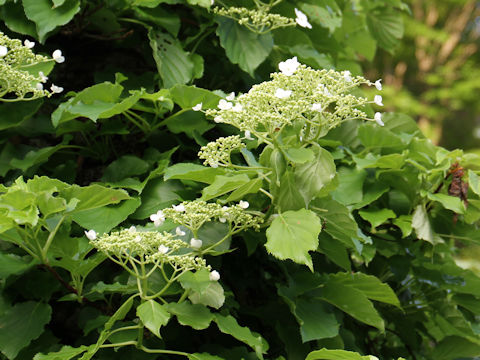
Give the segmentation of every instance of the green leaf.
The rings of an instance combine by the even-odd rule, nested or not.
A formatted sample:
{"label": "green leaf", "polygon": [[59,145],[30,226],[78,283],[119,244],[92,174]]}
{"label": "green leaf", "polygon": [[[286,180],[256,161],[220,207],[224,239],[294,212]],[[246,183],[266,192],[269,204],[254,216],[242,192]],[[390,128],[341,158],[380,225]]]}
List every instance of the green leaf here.
{"label": "green leaf", "polygon": [[69,360],[82,353],[88,349],[88,347],[83,345],[76,348],[69,346],[63,346],[59,351],[55,352],[51,352],[47,354],[37,353],[33,359],[34,360]]}
{"label": "green leaf", "polygon": [[121,180],[132,176],[145,174],[148,171],[150,166],[148,162],[139,158],[135,156],[130,155],[126,155],[117,159],[111,163],[105,168],[103,176],[101,181],[108,182],[113,182]]}
{"label": "green leaf", "polygon": [[21,274],[36,264],[37,261],[28,256],[21,257],[17,255],[13,254],[5,254],[0,252],[0,278],[7,279],[11,275]]}
{"label": "green leaf", "polygon": [[163,87],[168,89],[177,84],[185,84],[194,78],[194,63],[190,54],[183,49],[180,42],[171,36],[160,31],[156,31],[152,29],[149,30],[148,35],[150,41],[150,45],[153,51],[153,56],[156,63],[158,72],[163,80]]}
{"label": "green leaf", "polygon": [[404,238],[410,235],[412,231],[412,215],[402,215],[397,218],[393,220],[393,224],[400,228],[402,232],[403,238]]}
{"label": "green leaf", "polygon": [[358,226],[347,207],[330,198],[315,199],[311,205],[311,209],[315,211],[320,218],[325,221],[325,229],[324,231],[334,238],[339,240],[350,248],[355,248],[354,238],[355,240],[358,236]]}
{"label": "green leaf", "polygon": [[100,185],[95,184],[84,187],[73,185],[59,192],[60,196],[64,198],[69,202],[73,199],[77,199],[79,202],[72,213],[96,208],[112,204],[116,204],[123,200],[131,199],[130,198],[127,192],[123,190],[116,190],[107,188]]}
{"label": "green leaf", "polygon": [[230,194],[226,200],[228,202],[233,201],[237,201],[242,199],[248,194],[254,193],[258,193],[259,189],[261,188],[263,183],[263,179],[261,178],[255,178],[244,184],[235,190]]}
{"label": "green leaf", "polygon": [[0,130],[3,130],[20,125],[22,122],[31,117],[38,111],[43,102],[42,100],[35,100],[22,103],[22,106],[18,106],[18,104],[12,103],[0,103]]}
{"label": "green leaf", "polygon": [[137,307],[137,315],[146,327],[154,334],[158,337],[161,338],[160,332],[159,331],[161,327],[166,325],[170,319],[170,315],[166,308],[157,302],[153,300],[148,300]]}
{"label": "green leaf", "polygon": [[282,260],[286,259],[290,259],[298,263],[307,265],[313,273],[313,265],[312,260],[308,252],[316,250],[318,246],[318,236],[321,230],[321,225],[320,220],[311,210],[302,209],[297,211],[289,211],[279,214],[273,221],[266,233],[267,239],[266,247],[269,253]]}
{"label": "green leaf", "polygon": [[214,317],[214,315],[209,311],[207,307],[199,304],[191,304],[185,301],[181,303],[169,303],[166,307],[171,314],[176,315],[178,321],[181,325],[185,326],[189,326],[197,330],[202,330],[207,328],[210,324]]}
{"label": "green leaf", "polygon": [[392,152],[395,151],[402,151],[405,147],[400,137],[396,135],[392,132],[386,129],[375,124],[366,123],[358,126],[358,136],[363,145],[369,149],[383,152],[388,151]]}
{"label": "green leaf", "polygon": [[210,283],[202,293],[194,292],[189,295],[190,301],[194,304],[200,304],[212,307],[218,309],[223,305],[225,301],[225,297],[223,287],[217,282],[210,282]]}
{"label": "green leaf", "polygon": [[337,307],[346,313],[358,320],[367,324],[378,328],[379,330],[384,331],[384,323],[371,302],[363,292],[351,286],[344,284],[336,279],[331,278],[322,289],[321,294],[322,299]]}
{"label": "green leaf", "polygon": [[221,46],[225,49],[227,56],[232,63],[238,64],[241,69],[248,73],[253,77],[255,69],[268,57],[273,47],[273,38],[269,33],[260,35],[254,33],[239,24],[235,21],[227,18],[220,17],[216,20],[219,25],[216,32],[220,39]]}
{"label": "green leaf", "polygon": [[201,199],[206,201],[211,199],[222,195],[237,189],[246,184],[250,181],[249,177],[245,174],[239,174],[237,175],[229,176],[217,175],[215,178],[213,183],[206,187],[202,191],[202,195]]}
{"label": "green leaf", "polygon": [[137,209],[135,213],[131,215],[134,219],[146,219],[152,214],[163,208],[168,207],[177,202],[182,200],[177,192],[183,189],[180,183],[175,180],[171,180],[165,181],[160,178],[156,178],[148,182],[141,194],[142,204]]}
{"label": "green leaf", "polygon": [[217,356],[211,355],[207,353],[193,353],[188,355],[189,360],[224,360],[224,358],[221,358]]}
{"label": "green leaf", "polygon": [[[72,215],[72,219],[81,226],[86,229],[92,229],[101,234],[108,232],[128,218],[129,215],[135,212],[135,211],[141,204],[140,198],[133,199],[127,200],[117,205],[109,205],[77,212]],[[102,218],[102,222],[98,220]]]}
{"label": "green leaf", "polygon": [[395,9],[388,7],[367,11],[367,23],[371,33],[377,41],[379,46],[392,54],[403,35],[404,30],[403,19],[399,12]]}
{"label": "green leaf", "polygon": [[292,162],[297,164],[301,164],[312,161],[315,157],[315,153],[310,149],[304,148],[288,148],[285,153],[288,160]]}
{"label": "green leaf", "polygon": [[219,102],[222,97],[206,89],[198,88],[195,86],[180,85],[176,85],[170,89],[170,93],[173,101],[177,104],[183,109],[190,109],[196,105],[202,102],[202,108],[216,108]]}
{"label": "green leaf", "polygon": [[132,10],[134,10],[136,16],[139,20],[148,21],[153,24],[158,25],[162,27],[169,32],[172,36],[177,37],[181,25],[179,16],[177,14],[167,11],[161,7],[156,7],[146,10],[136,7]]}
{"label": "green leaf", "polygon": [[340,350],[331,350],[323,348],[323,349],[315,351],[309,353],[305,360],[372,360],[372,357],[368,356],[361,356],[359,353],[350,351]]}
{"label": "green leaf", "polygon": [[130,310],[133,304],[133,299],[138,295],[132,295],[124,302],[110,318],[105,324],[104,329],[102,332],[104,334],[108,333],[108,331],[112,328],[116,321],[118,321],[123,320]]}
{"label": "green leaf", "polygon": [[465,358],[475,358],[479,356],[480,352],[480,343],[475,343],[463,337],[457,336],[448,336],[438,343],[435,347],[432,354],[432,358],[439,360],[447,360]]}
{"label": "green leaf", "polygon": [[33,340],[39,337],[44,330],[44,327],[50,320],[52,310],[48,304],[30,301],[28,302],[18,303],[0,317],[0,348],[2,353],[9,359],[14,359],[20,351],[28,345]]}
{"label": "green leaf", "polygon": [[370,223],[373,229],[384,223],[389,219],[395,218],[397,216],[396,215],[392,210],[388,209],[379,209],[381,210],[369,208],[368,209],[359,211],[359,215],[364,219]]}
{"label": "green leaf", "polygon": [[428,192],[427,191],[426,195],[428,199],[441,203],[444,208],[448,209],[460,214],[464,214],[466,210],[465,206],[463,202],[460,198],[452,196],[445,194],[441,194],[439,193],[435,194]]}
{"label": "green leaf", "polygon": [[37,37],[37,32],[35,23],[27,18],[22,4],[19,2],[13,2],[9,1],[0,8],[2,19],[7,27],[11,30],[15,32],[33,37]]}
{"label": "green leaf", "polygon": [[281,211],[294,210],[298,210],[306,207],[306,204],[299,190],[299,187],[296,181],[294,173],[288,170],[282,174],[280,181],[280,187],[277,191],[278,193],[274,192],[275,200],[276,204]]}
{"label": "green leaf", "polygon": [[418,238],[429,242],[434,244],[438,241],[434,233],[427,213],[424,205],[418,205],[415,209],[412,219],[412,227],[414,228]]}
{"label": "green leaf", "polygon": [[324,230],[319,237],[319,247],[318,251],[325,254],[329,260],[330,260],[345,270],[350,271],[351,269],[351,265],[349,255],[347,250],[345,244],[336,239],[332,237]]}
{"label": "green leaf", "polygon": [[256,353],[259,358],[263,359],[262,353],[263,355],[268,350],[268,346],[265,346],[262,337],[251,332],[249,328],[240,326],[237,321],[232,315],[224,316],[218,313],[214,316],[214,320],[217,324],[220,331],[226,334],[228,334],[250,346]]}
{"label": "green leaf", "polygon": [[295,176],[299,189],[307,203],[318,195],[321,189],[323,188],[331,182],[335,176],[336,172],[335,164],[332,156],[330,152],[320,147],[314,148],[315,156],[314,160],[298,166],[295,170]]}
{"label": "green leaf", "polygon": [[475,194],[480,195],[480,184],[479,177],[474,171],[470,170],[468,170],[468,176],[469,186],[470,188]]}
{"label": "green leaf", "polygon": [[369,299],[393,305],[399,308],[401,308],[400,302],[395,294],[388,284],[382,283],[377,277],[358,272],[356,273],[338,273],[329,276],[339,283],[353,287],[363,292]]}
{"label": "green leaf", "polygon": [[72,20],[75,15],[80,11],[80,0],[65,0],[64,4],[58,7],[52,7],[52,4],[50,0],[22,0],[25,13],[28,18],[34,22],[35,22],[39,41],[43,43],[46,39],[48,33],[58,27],[66,24]]}
{"label": "green leaf", "polygon": [[294,314],[300,325],[300,331],[303,343],[308,341],[334,337],[338,335],[340,325],[337,321],[333,312],[327,310],[323,304],[317,300],[307,300],[300,298],[295,303]]}
{"label": "green leaf", "polygon": [[183,288],[186,290],[190,289],[198,293],[204,293],[209,286],[211,282],[209,278],[209,270],[203,269],[195,272],[188,271],[183,273],[178,279]]}
{"label": "green leaf", "polygon": [[363,197],[363,185],[367,174],[365,170],[361,169],[341,167],[338,171],[339,184],[337,188],[332,192],[333,199],[345,205],[355,204],[361,201]]}
{"label": "green leaf", "polygon": [[204,133],[214,127],[212,123],[207,121],[204,114],[200,112],[190,111],[183,112],[181,110],[163,121],[169,130],[175,134],[184,133],[193,139],[197,138]]}
{"label": "green leaf", "polygon": [[328,29],[330,33],[334,32],[336,28],[340,27],[342,24],[342,14],[335,1],[328,1],[328,5],[324,6],[313,5],[309,4],[302,4],[301,8],[305,13],[310,21]]}

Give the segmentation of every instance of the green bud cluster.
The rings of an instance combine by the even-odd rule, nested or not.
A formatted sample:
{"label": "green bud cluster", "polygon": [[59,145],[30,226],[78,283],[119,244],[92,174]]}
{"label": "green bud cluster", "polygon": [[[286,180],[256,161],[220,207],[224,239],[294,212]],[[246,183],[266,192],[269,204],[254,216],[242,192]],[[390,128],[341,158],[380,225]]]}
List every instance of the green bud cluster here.
{"label": "green bud cluster", "polygon": [[[33,54],[32,50],[23,45],[19,39],[11,39],[0,31],[0,46],[6,47],[8,51],[6,55],[0,58],[0,101],[11,101],[30,100],[46,96],[52,96],[49,91],[37,88],[37,84],[41,84],[42,78],[38,75],[33,75],[28,72],[28,68],[43,62],[52,61],[45,56]],[[13,93],[16,97],[15,99],[1,99],[5,96]]]}
{"label": "green bud cluster", "polygon": [[[235,232],[243,229],[250,228],[259,229],[263,219],[260,217],[248,213],[238,204],[230,206],[224,206],[214,203],[208,203],[202,200],[187,201],[183,202],[174,208],[163,209],[162,211],[165,217],[180,225],[184,226],[195,232],[205,223],[211,221],[218,221],[229,224]],[[179,211],[177,207],[182,207],[184,211]]]}
{"label": "green bud cluster", "polygon": [[215,168],[215,167],[222,166],[228,167],[231,163],[231,154],[232,152],[241,150],[245,145],[241,141],[240,136],[236,135],[235,136],[223,137],[218,138],[216,141],[209,143],[201,148],[198,154],[198,158],[205,160],[203,165],[208,165]]}
{"label": "green bud cluster", "polygon": [[290,26],[296,26],[295,20],[278,14],[270,13],[268,7],[261,7],[258,9],[249,9],[242,7],[235,7],[223,8],[215,7],[213,12],[221,16],[233,19],[241,25],[246,27],[251,31],[260,34],[266,33],[275,29]]}
{"label": "green bud cluster", "polygon": [[270,139],[286,126],[294,124],[312,127],[309,134],[311,138],[322,136],[344,121],[355,119],[367,119],[366,113],[360,108],[370,102],[367,98],[352,95],[352,90],[363,84],[374,85],[370,81],[360,76],[353,77],[347,72],[339,72],[332,70],[315,70],[300,63],[293,74],[286,74],[279,72],[271,74],[272,80],[255,85],[246,93],[239,96],[235,99],[235,105],[227,109],[206,109],[206,115],[212,117],[217,122],[230,124],[243,131],[249,131],[260,139]]}

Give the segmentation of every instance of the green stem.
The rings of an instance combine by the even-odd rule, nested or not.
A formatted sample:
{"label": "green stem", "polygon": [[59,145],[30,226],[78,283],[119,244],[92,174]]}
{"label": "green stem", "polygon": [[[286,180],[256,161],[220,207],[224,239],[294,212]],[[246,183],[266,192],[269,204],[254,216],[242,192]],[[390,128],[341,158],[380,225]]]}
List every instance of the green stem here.
{"label": "green stem", "polygon": [[47,262],[47,258],[46,256],[49,248],[57,232],[64,220],[66,216],[65,215],[61,217],[61,218],[53,230],[49,235],[45,244],[42,250],[41,249],[41,253],[42,261],[45,263],[49,263]]}
{"label": "green stem", "polygon": [[170,350],[154,349],[150,349],[143,346],[139,347],[139,349],[145,352],[150,353],[155,353],[168,354],[186,356],[184,357],[189,357],[190,355],[191,354],[179,351]]}
{"label": "green stem", "polygon": [[138,122],[130,115],[129,115],[126,110],[123,114],[127,119],[140,129],[142,132],[147,133],[147,130]]}
{"label": "green stem", "polygon": [[132,345],[137,345],[137,341],[131,340],[132,341],[127,341],[119,343],[109,344],[103,344],[98,347],[100,348],[107,348],[118,347]]}

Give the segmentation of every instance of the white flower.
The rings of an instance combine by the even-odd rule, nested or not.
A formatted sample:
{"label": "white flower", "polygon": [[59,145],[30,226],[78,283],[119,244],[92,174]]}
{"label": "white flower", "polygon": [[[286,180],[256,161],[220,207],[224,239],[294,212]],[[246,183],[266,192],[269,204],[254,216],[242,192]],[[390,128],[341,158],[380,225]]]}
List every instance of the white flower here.
{"label": "white flower", "polygon": [[383,106],[382,100],[382,96],[380,95],[375,95],[374,99],[374,103],[378,105],[379,106]]}
{"label": "white flower", "polygon": [[214,0],[211,0],[211,5],[214,5]]}
{"label": "white flower", "polygon": [[382,85],[381,83],[382,79],[378,79],[380,80],[377,80],[374,84],[377,89],[377,90],[381,91],[382,89]]}
{"label": "white flower", "polygon": [[322,110],[322,105],[318,103],[314,103],[313,105],[312,103],[311,110],[313,111],[317,111],[321,112]]}
{"label": "white flower", "polygon": [[132,226],[128,228],[128,231],[132,232],[136,232],[136,227],[132,225]]}
{"label": "white flower", "polygon": [[218,271],[214,270],[210,272],[209,277],[210,281],[218,281],[220,278],[220,273],[219,275]]}
{"label": "white flower", "polygon": [[169,250],[170,249],[166,246],[162,244],[162,246],[161,244],[158,248],[158,251],[162,254],[166,254]]}
{"label": "white flower", "polygon": [[180,205],[174,205],[172,206],[175,211],[180,212],[184,212],[185,210],[185,206],[182,204],[178,204]]}
{"label": "white flower", "polygon": [[41,80],[42,83],[46,83],[48,79],[48,77],[44,75],[45,74],[41,71],[39,71],[39,76]]}
{"label": "white flower", "polygon": [[289,76],[293,75],[299,66],[301,64],[297,61],[297,57],[293,57],[293,58],[287,60],[283,62],[280,62],[278,66],[283,75]]}
{"label": "white flower", "polygon": [[295,7],[296,20],[295,18],[296,23],[302,27],[311,29],[312,27],[312,26],[309,22],[307,16],[302,12],[296,8]]}
{"label": "white flower", "polygon": [[203,103],[201,103],[203,102],[199,103],[193,107],[192,108],[193,111],[198,111],[202,110]]}
{"label": "white flower", "polygon": [[37,83],[36,85],[36,89],[39,90],[43,90],[43,84],[41,83]]}
{"label": "white flower", "polygon": [[255,139],[251,137],[251,132],[248,130],[246,130],[245,133],[245,139],[249,140],[253,140]]}
{"label": "white flower", "polygon": [[222,217],[220,217],[219,220],[221,223],[224,223],[228,220],[226,218]]}
{"label": "white flower", "polygon": [[52,84],[50,88],[53,93],[60,93],[64,90],[63,87],[55,86],[57,85]]}
{"label": "white flower", "polygon": [[195,249],[197,249],[201,248],[203,243],[202,240],[197,239],[193,238],[190,241],[190,246]]}
{"label": "white flower", "polygon": [[221,116],[217,116],[214,118],[214,122],[217,123],[219,123],[223,122],[223,118]]}
{"label": "white flower", "polygon": [[224,99],[222,99],[219,101],[218,108],[221,110],[227,110],[232,109],[233,105],[233,103],[229,102]]}
{"label": "white flower", "polygon": [[150,220],[155,223],[153,224],[157,227],[161,226],[164,223],[165,219],[164,213],[160,210],[156,213],[151,215],[150,216]]}
{"label": "white flower", "polygon": [[63,63],[65,61],[65,57],[63,56],[62,55],[62,51],[58,49],[52,53],[52,58],[58,63]]}
{"label": "white flower", "polygon": [[382,114],[380,112],[376,112],[374,116],[374,118],[375,122],[381,126],[384,126],[384,122],[382,120]]}
{"label": "white flower", "polygon": [[184,230],[183,232],[180,227],[177,227],[176,230],[176,235],[179,236],[184,236],[186,234]]}
{"label": "white flower", "polygon": [[238,205],[243,209],[247,209],[249,207],[249,203],[246,201],[241,200]]}
{"label": "white flower", "polygon": [[291,90],[285,90],[281,88],[278,88],[275,92],[275,97],[282,99],[285,99],[291,96],[292,92]]}
{"label": "white flower", "polygon": [[87,231],[83,231],[85,232],[85,236],[90,240],[92,241],[96,239],[97,238],[97,234],[94,229]]}
{"label": "white flower", "polygon": [[231,92],[230,94],[226,96],[226,100],[231,101],[235,99],[235,92]]}
{"label": "white flower", "polygon": [[0,45],[0,58],[1,58],[7,55],[8,51],[8,48],[2,45]]}
{"label": "white flower", "polygon": [[233,106],[232,110],[235,112],[241,112],[243,110],[243,106],[239,103],[238,103],[234,106]]}
{"label": "white flower", "polygon": [[134,241],[138,243],[142,241],[142,237],[139,235],[135,237],[134,240]]}
{"label": "white flower", "polygon": [[318,87],[319,90],[323,92],[323,94],[329,97],[333,96],[332,95],[328,89],[324,84],[319,84]]}
{"label": "white flower", "polygon": [[343,76],[345,80],[345,81],[350,82],[352,82],[351,72],[347,70],[343,72]]}
{"label": "white flower", "polygon": [[25,40],[24,41],[24,46],[30,49],[34,47],[35,46],[35,42],[30,41],[27,39]]}

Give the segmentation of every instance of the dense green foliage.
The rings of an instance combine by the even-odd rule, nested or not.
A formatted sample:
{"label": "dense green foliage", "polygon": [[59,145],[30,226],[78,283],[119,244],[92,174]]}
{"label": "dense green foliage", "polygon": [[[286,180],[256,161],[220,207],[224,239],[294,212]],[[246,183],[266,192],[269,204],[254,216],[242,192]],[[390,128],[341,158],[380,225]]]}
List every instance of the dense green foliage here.
{"label": "dense green foliage", "polygon": [[465,245],[480,241],[477,223],[480,219],[480,157],[432,145],[409,116],[398,113],[379,114],[381,81],[363,79],[360,60],[372,61],[378,48],[393,53],[403,35],[402,15],[409,8],[399,0],[246,1],[174,0],[1,0],[0,65],[9,71],[0,74],[0,236],[0,357],[11,360],[166,359],[215,360],[265,359],[288,360],[460,359],[480,356],[480,278],[473,272],[458,266],[457,254]]}

